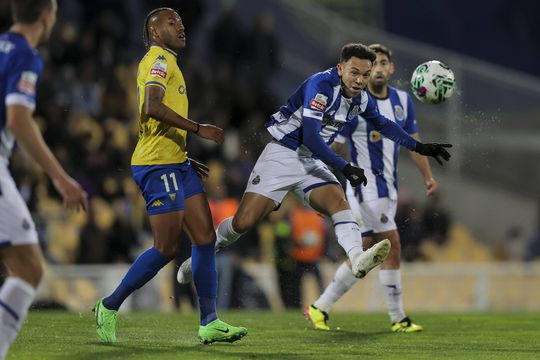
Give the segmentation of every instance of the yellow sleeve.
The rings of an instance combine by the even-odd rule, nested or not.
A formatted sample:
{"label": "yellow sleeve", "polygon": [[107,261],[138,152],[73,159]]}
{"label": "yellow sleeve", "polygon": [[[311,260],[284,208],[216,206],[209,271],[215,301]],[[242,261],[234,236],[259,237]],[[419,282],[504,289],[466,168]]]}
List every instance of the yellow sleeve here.
{"label": "yellow sleeve", "polygon": [[146,67],[146,73],[141,75],[144,80],[143,82],[145,87],[151,85],[160,86],[165,92],[167,89],[167,84],[172,74],[173,68],[169,58],[164,50],[162,51],[153,51],[147,55],[149,55],[146,61],[148,62],[149,66]]}

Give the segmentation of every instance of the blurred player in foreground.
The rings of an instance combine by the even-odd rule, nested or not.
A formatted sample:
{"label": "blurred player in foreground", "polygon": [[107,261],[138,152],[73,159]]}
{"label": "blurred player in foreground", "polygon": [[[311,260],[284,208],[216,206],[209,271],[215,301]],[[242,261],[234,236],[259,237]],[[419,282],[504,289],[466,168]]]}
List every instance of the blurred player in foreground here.
{"label": "blurred player in foreground", "polygon": [[120,284],[113,293],[97,302],[95,309],[97,332],[103,342],[116,342],[116,312],[127,297],[154,277],[160,269],[175,257],[183,225],[192,242],[193,274],[200,310],[200,324],[198,335],[203,344],[218,341],[234,342],[247,334],[246,328],[232,326],[218,319],[216,309],[217,279],[214,248],[216,238],[207,199],[197,172],[201,169],[200,164],[188,160],[186,150],[187,131],[220,144],[224,138],[223,130],[209,124],[199,124],[188,119],[188,100],[183,76],[177,64],[177,53],[185,47],[186,40],[184,26],[180,17],[172,8],[157,8],[148,14],[143,29],[144,41],[148,51],[139,64],[137,81],[139,116],[139,139],[132,157],[132,173],[145,199],[154,239],[154,246],[142,253],[132,265]]}
{"label": "blurred player in foreground", "polygon": [[[351,159],[355,165],[365,169],[369,184],[365,187],[354,189],[347,183],[347,197],[358,218],[362,219],[362,234],[366,247],[384,239],[389,239],[391,243],[391,251],[386,260],[382,263],[379,278],[384,288],[385,299],[392,324],[390,329],[395,332],[422,332],[423,327],[412,322],[403,309],[400,264],[401,249],[400,238],[395,221],[398,191],[397,186],[397,171],[398,149],[392,141],[381,136],[361,115],[343,128],[333,145],[339,153],[346,151],[343,146],[348,140]],[[399,90],[388,85],[389,80],[394,71],[390,50],[383,45],[374,44],[369,46],[377,55],[368,85],[368,91],[375,100],[380,113],[395,122],[416,140],[420,140],[412,100],[406,92]],[[350,261],[346,261],[337,270],[333,280],[318,299],[304,311],[316,329],[329,330],[328,321],[328,313],[333,305],[356,283],[357,279],[352,273]],[[410,152],[412,159],[423,177],[427,197],[437,192],[438,185],[432,174],[428,159],[414,152]]]}
{"label": "blurred player in foreground", "polygon": [[[398,125],[380,114],[373,98],[364,91],[377,55],[363,44],[348,44],[343,47],[338,65],[313,75],[302,84],[266,125],[273,138],[259,157],[248,182],[247,187],[236,214],[220,223],[217,229],[217,250],[229,245],[278,207],[287,193],[292,192],[315,210],[330,217],[333,223],[336,236],[352,264],[352,271],[355,277],[361,278],[385,259],[390,250],[390,240],[384,239],[365,251],[362,247],[361,231],[346,199],[342,188],[336,178],[326,165],[344,174],[354,188],[367,182],[363,169],[354,164],[350,164],[331,150],[329,146],[334,140],[341,128],[361,114],[372,127],[397,143],[426,156],[441,157],[448,161],[450,155],[445,149],[449,144],[424,144],[411,137]],[[178,282],[190,282],[189,259],[179,268]]]}
{"label": "blurred player in foreground", "polygon": [[87,208],[87,195],[80,185],[65,172],[44,141],[40,132],[32,117],[35,107],[37,83],[43,68],[43,62],[36,50],[37,45],[47,40],[55,23],[57,7],[56,0],[12,0],[11,5],[14,24],[9,31],[0,35],[0,95],[2,99],[0,106],[0,256],[9,273],[0,290],[0,360],[5,357],[9,347],[16,337],[21,328],[34,297],[36,288],[40,282],[43,270],[43,258],[38,242],[38,236],[29,211],[16,186],[8,169],[9,160],[16,142],[43,168],[62,197],[66,208],[75,210]]}

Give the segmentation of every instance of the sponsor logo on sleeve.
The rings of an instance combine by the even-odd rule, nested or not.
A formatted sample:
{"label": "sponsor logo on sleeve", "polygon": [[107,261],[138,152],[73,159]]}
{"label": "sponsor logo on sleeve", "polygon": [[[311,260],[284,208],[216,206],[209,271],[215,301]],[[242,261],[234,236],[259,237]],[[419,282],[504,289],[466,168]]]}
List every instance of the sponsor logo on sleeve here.
{"label": "sponsor logo on sleeve", "polygon": [[165,63],[160,61],[156,61],[152,66],[151,70],[150,71],[150,75],[154,77],[159,77],[165,79],[167,75],[167,69],[168,65]]}
{"label": "sponsor logo on sleeve", "polygon": [[15,46],[12,42],[8,41],[0,41],[0,52],[4,53],[8,53],[12,51],[15,47]]}
{"label": "sponsor logo on sleeve", "polygon": [[315,97],[310,101],[310,106],[314,109],[321,111],[323,111],[327,108],[327,104],[328,98],[327,96],[321,93],[317,93]]}
{"label": "sponsor logo on sleeve", "polygon": [[18,83],[17,84],[17,89],[21,92],[30,96],[35,96],[36,90],[36,85],[38,77],[38,75],[34,72],[30,71],[26,71],[22,73]]}

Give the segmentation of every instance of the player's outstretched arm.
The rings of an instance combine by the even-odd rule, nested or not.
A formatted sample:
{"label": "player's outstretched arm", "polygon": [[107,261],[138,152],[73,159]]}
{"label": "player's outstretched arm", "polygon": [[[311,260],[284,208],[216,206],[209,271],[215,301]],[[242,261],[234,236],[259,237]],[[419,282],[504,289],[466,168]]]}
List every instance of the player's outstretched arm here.
{"label": "player's outstretched arm", "polygon": [[87,210],[87,194],[77,182],[67,174],[50,150],[43,138],[40,131],[32,117],[32,109],[21,105],[11,105],[7,107],[7,126],[19,143],[29,154],[45,171],[51,179],[55,187],[62,197],[65,206],[69,209],[78,210],[80,209]]}
{"label": "player's outstretched arm", "polygon": [[422,155],[434,157],[441,166],[442,164],[441,158],[448,162],[451,156],[445,148],[451,148],[452,144],[447,144],[429,143],[425,144],[418,141],[409,135],[397,124],[380,114],[375,104],[373,99],[369,97],[366,109],[361,115],[369,122],[372,123],[379,132],[391,140],[405,147]]}
{"label": "player's outstretched arm", "polygon": [[143,107],[143,111],[145,115],[154,118],[171,126],[191,132],[203,138],[222,144],[224,140],[224,134],[223,129],[210,124],[200,124],[179,115],[163,103],[164,91],[161,87],[153,85],[148,85],[145,89],[145,97]]}

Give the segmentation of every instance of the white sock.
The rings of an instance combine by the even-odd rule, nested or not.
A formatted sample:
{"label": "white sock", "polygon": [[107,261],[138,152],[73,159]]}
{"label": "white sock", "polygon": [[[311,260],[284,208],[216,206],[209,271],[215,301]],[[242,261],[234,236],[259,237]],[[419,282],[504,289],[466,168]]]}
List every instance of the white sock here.
{"label": "white sock", "polygon": [[401,320],[406,317],[403,306],[401,282],[401,273],[399,268],[395,270],[379,270],[379,277],[380,281],[384,288],[385,299],[387,304],[389,314],[392,322],[396,322]]}
{"label": "white sock", "polygon": [[358,254],[363,252],[361,231],[351,210],[347,209],[338,212],[331,216],[336,236],[339,243],[345,251],[350,260],[353,260]]}
{"label": "white sock", "polygon": [[331,283],[326,288],[319,298],[314,302],[314,306],[328,313],[333,305],[349,290],[351,289],[358,279],[353,275],[351,270],[346,263],[342,263],[337,270]]}
{"label": "white sock", "polygon": [[216,232],[216,237],[217,237],[215,245],[216,252],[220,251],[226,247],[237,241],[238,239],[243,233],[238,233],[234,230],[232,225],[233,217],[230,217],[223,220],[218,226]]}
{"label": "white sock", "polygon": [[0,289],[0,359],[5,358],[10,345],[15,339],[23,324],[30,306],[34,298],[35,290],[30,284],[20,278],[11,276],[6,278],[5,282]]}

